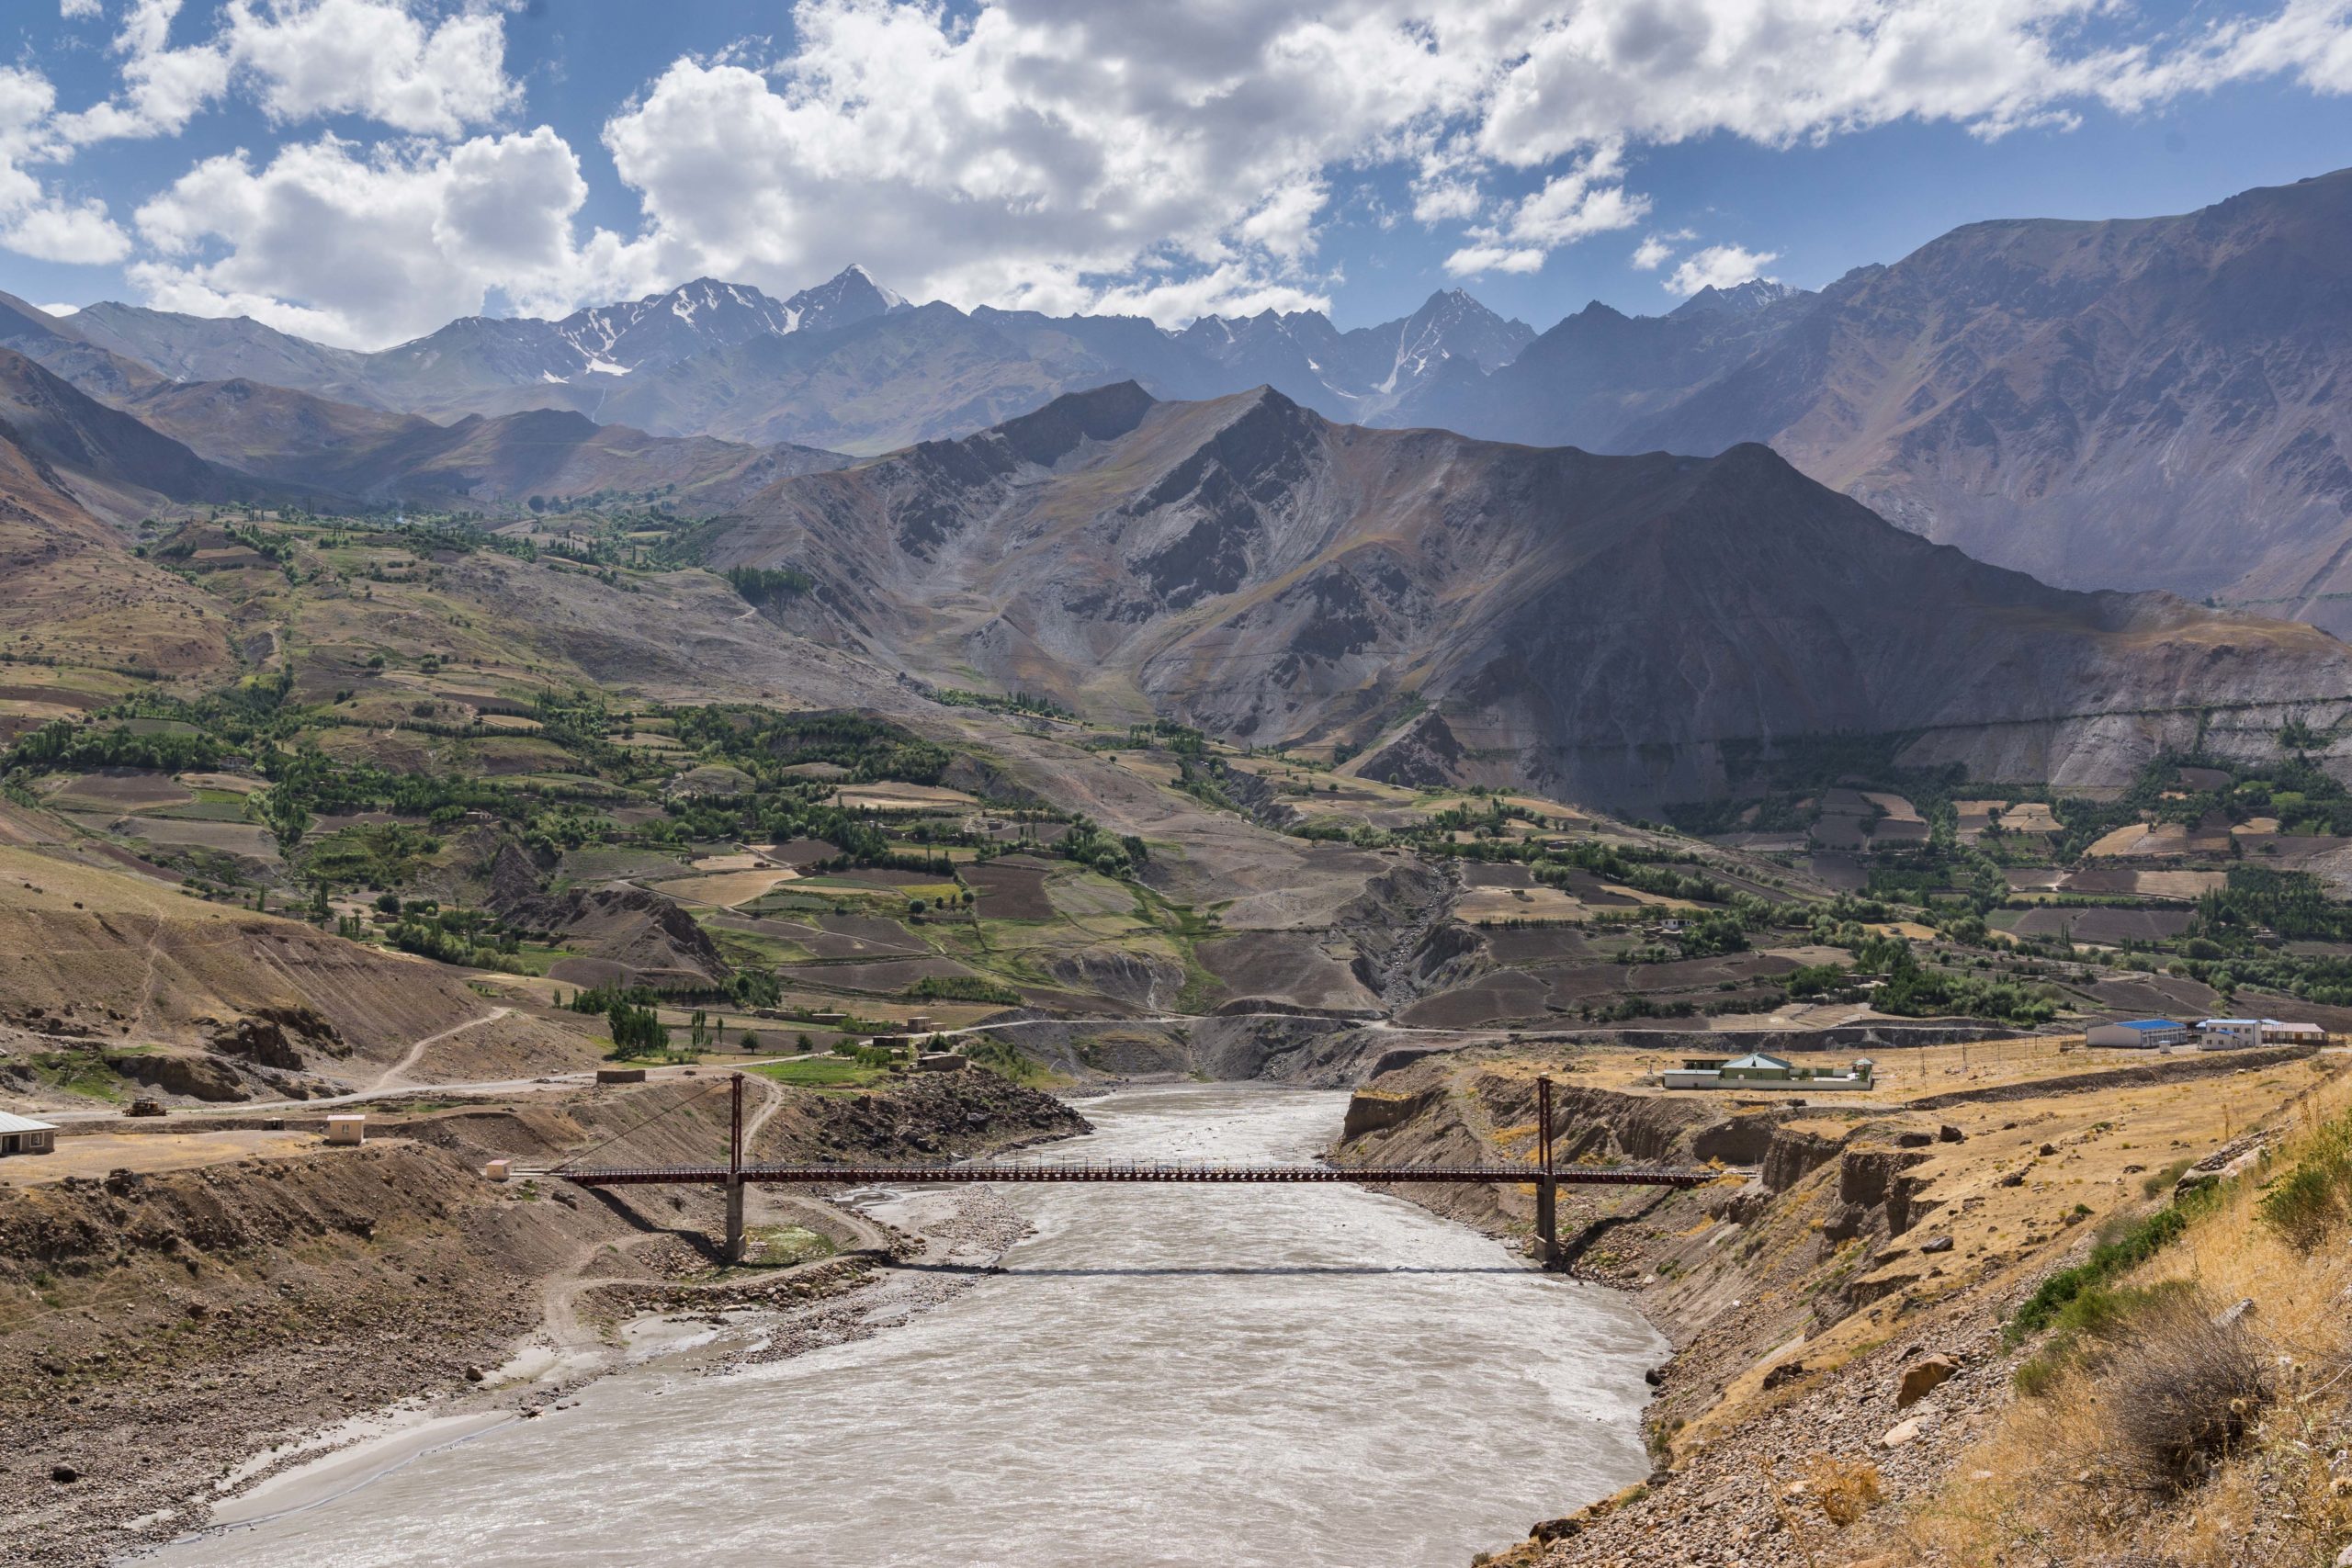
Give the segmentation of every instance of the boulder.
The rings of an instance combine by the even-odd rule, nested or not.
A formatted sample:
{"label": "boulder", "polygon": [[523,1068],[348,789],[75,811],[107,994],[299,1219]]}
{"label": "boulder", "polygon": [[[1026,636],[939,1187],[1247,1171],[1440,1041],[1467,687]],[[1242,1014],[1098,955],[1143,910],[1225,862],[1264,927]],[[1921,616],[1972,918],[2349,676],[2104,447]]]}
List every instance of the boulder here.
{"label": "boulder", "polygon": [[1939,1142],[1955,1144],[1964,1141],[1965,1134],[1957,1126],[1946,1123],[1939,1125],[1937,1135]]}
{"label": "boulder", "polygon": [[1916,1403],[1961,1371],[1959,1361],[1951,1356],[1938,1354],[1926,1357],[1904,1370],[1899,1381],[1896,1401],[1898,1408],[1906,1407]]}
{"label": "boulder", "polygon": [[1905,1445],[1918,1436],[1923,1425],[1923,1418],[1915,1417],[1905,1420],[1888,1429],[1880,1439],[1881,1446],[1887,1449],[1894,1449]]}

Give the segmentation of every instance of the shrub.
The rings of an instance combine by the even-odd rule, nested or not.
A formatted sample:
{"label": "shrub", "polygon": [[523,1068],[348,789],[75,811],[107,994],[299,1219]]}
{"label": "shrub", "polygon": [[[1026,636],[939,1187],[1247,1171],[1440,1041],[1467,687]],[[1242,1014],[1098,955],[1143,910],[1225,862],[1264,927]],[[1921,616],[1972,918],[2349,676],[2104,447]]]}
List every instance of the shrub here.
{"label": "shrub", "polygon": [[2052,1325],[2062,1309],[2086,1291],[2144,1261],[2186,1231],[2190,1214],[2177,1204],[2147,1216],[2114,1241],[2099,1243],[2082,1264],[2050,1274],[2032,1297],[2018,1308],[2004,1329],[2005,1339],[2011,1346]]}
{"label": "shrub", "polygon": [[2323,1125],[2292,1170],[2271,1185],[2256,1203],[2256,1216],[2299,1251],[2315,1250],[2346,1217],[2347,1205],[2352,1203],[2352,1118],[2344,1118]]}
{"label": "shrub", "polygon": [[1841,1460],[1820,1454],[1808,1461],[1802,1477],[1816,1505],[1835,1527],[1843,1529],[1857,1521],[1883,1497],[1878,1469],[1867,1461]]}
{"label": "shrub", "polygon": [[2193,1290],[2187,1281],[2165,1281],[2149,1287],[2090,1288],[2075,1296],[2055,1314],[2048,1344],[2018,1368],[2012,1382],[2020,1393],[2036,1398],[2054,1389],[2064,1370],[2095,1363],[2107,1347],[2124,1337],[2134,1318],[2159,1308],[2167,1299]]}
{"label": "shrub", "polygon": [[2267,1348],[2242,1320],[2217,1322],[2205,1298],[2192,1291],[2172,1292],[2130,1316],[2102,1364],[2103,1406],[2111,1414],[2100,1458],[2104,1470],[2125,1484],[2143,1491],[2178,1492],[2197,1484],[2245,1434],[2272,1393]]}

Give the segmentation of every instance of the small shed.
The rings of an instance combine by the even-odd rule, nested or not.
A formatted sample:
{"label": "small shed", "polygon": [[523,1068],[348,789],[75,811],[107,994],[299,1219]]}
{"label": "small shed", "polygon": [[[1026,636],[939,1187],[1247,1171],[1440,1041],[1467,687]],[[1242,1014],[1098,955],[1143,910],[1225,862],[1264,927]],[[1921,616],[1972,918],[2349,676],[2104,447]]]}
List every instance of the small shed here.
{"label": "small shed", "polygon": [[356,1146],[365,1142],[366,1115],[358,1113],[329,1114],[326,1120],[326,1141],[330,1145]]}
{"label": "small shed", "polygon": [[2086,1042],[2090,1046],[2114,1048],[2161,1048],[2187,1044],[2191,1037],[2186,1026],[2169,1020],[2144,1019],[2131,1021],[2112,1021],[2091,1026],[2086,1032]]}
{"label": "small shed", "polygon": [[0,1111],[0,1156],[22,1154],[46,1154],[54,1152],[56,1125],[28,1117]]}

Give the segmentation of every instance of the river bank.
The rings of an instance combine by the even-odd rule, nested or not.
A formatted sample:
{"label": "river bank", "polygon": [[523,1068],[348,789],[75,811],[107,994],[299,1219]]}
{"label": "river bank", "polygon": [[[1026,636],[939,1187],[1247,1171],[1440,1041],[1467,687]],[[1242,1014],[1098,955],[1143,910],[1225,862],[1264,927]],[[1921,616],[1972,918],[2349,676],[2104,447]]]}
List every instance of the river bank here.
{"label": "river bank", "polygon": [[[635,1127],[628,1147],[650,1159],[699,1157],[724,1140],[723,1099],[690,1083],[375,1116],[366,1147],[235,1158],[188,1168],[0,1188],[0,1411],[12,1434],[0,1465],[0,1557],[42,1568],[82,1568],[182,1534],[231,1497],[333,1447],[402,1441],[440,1416],[529,1421],[558,1406],[614,1361],[605,1328],[709,1272],[719,1207],[712,1191],[644,1189],[616,1197],[549,1183],[483,1181],[482,1162],[501,1154],[548,1162]],[[758,1157],[899,1158],[985,1154],[1084,1129],[1084,1118],[1051,1098],[978,1072],[926,1076],[858,1097],[785,1089],[758,1081]],[[797,1292],[778,1304],[808,1305],[856,1284],[873,1265],[842,1257],[746,1280],[738,1293]],[[889,1247],[894,1234],[871,1226],[834,1236],[836,1248]]]}
{"label": "river bank", "polygon": [[[991,1270],[981,1257],[1002,1235],[987,1214],[966,1215],[971,1257],[953,1246],[890,1267],[865,1292],[810,1305],[795,1325],[700,1324],[726,1340],[614,1371],[534,1418],[432,1453],[327,1505],[167,1549],[153,1561],[169,1568],[451,1560],[522,1565],[607,1560],[622,1527],[630,1553],[729,1565],[782,1561],[1024,1564],[1329,1563],[1361,1568],[1458,1561],[1528,1509],[1562,1511],[1647,1472],[1636,1428],[1644,1371],[1665,1347],[1610,1292],[1540,1276],[1495,1243],[1389,1197],[1350,1187],[1220,1188],[1017,1187],[998,1196],[1030,1231]],[[1089,1101],[1098,1130],[1069,1146],[1073,1156],[1303,1160],[1333,1135],[1344,1096],[1238,1086],[1159,1086]],[[895,1227],[949,1235],[936,1211],[950,1193],[862,1193],[860,1210]],[[1517,1496],[1460,1486],[1460,1474],[1501,1472],[1531,1454],[1543,1461]]]}
{"label": "river bank", "polygon": [[[1724,1163],[1754,1173],[1693,1191],[1564,1188],[1561,1225],[1578,1272],[1623,1289],[1673,1344],[1644,1424],[1657,1468],[1617,1496],[1486,1542],[1497,1568],[1713,1567],[1940,1561],[1915,1532],[1983,1458],[2020,1400],[2013,1378],[2040,1341],[2006,1329],[2041,1280],[2171,1205],[2177,1179],[2247,1161],[2297,1122],[2303,1100],[2340,1077],[2340,1058],[2275,1056],[2151,1064],[2144,1054],[2058,1053],[1990,1066],[1939,1046],[1904,1059],[1909,1081],[1867,1105],[1755,1094],[1669,1093],[1644,1087],[1637,1055],[1536,1045],[1473,1052],[1387,1073],[1360,1090],[1338,1158],[1369,1167],[1531,1157],[1537,1076],[1554,1077],[1564,1161]],[[1532,1189],[1410,1190],[1416,1200],[1518,1244],[1530,1233]]]}

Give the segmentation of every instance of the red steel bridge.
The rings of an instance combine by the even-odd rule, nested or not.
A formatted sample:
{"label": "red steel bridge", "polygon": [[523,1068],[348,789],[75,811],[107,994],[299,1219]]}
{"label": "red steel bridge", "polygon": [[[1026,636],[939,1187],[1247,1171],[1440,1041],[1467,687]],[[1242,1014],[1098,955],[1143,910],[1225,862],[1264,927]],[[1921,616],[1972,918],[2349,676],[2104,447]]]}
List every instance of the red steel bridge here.
{"label": "red steel bridge", "polygon": [[1162,1162],[1040,1162],[831,1165],[747,1164],[742,1160],[741,1074],[736,1074],[730,1086],[732,1112],[727,1165],[649,1167],[555,1167],[543,1174],[584,1188],[671,1185],[718,1186],[727,1191],[727,1257],[742,1256],[743,1189],[755,1185],[813,1185],[1054,1183],[1348,1183],[1356,1185],[1531,1183],[1537,1186],[1536,1227],[1547,1262],[1557,1258],[1556,1190],[1560,1184],[1690,1188],[1712,1183],[1735,1173],[1717,1168],[1555,1166],[1551,1079],[1538,1078],[1539,1137],[1536,1161],[1529,1165],[1403,1167],[1347,1168],[1318,1165],[1212,1165]]}

